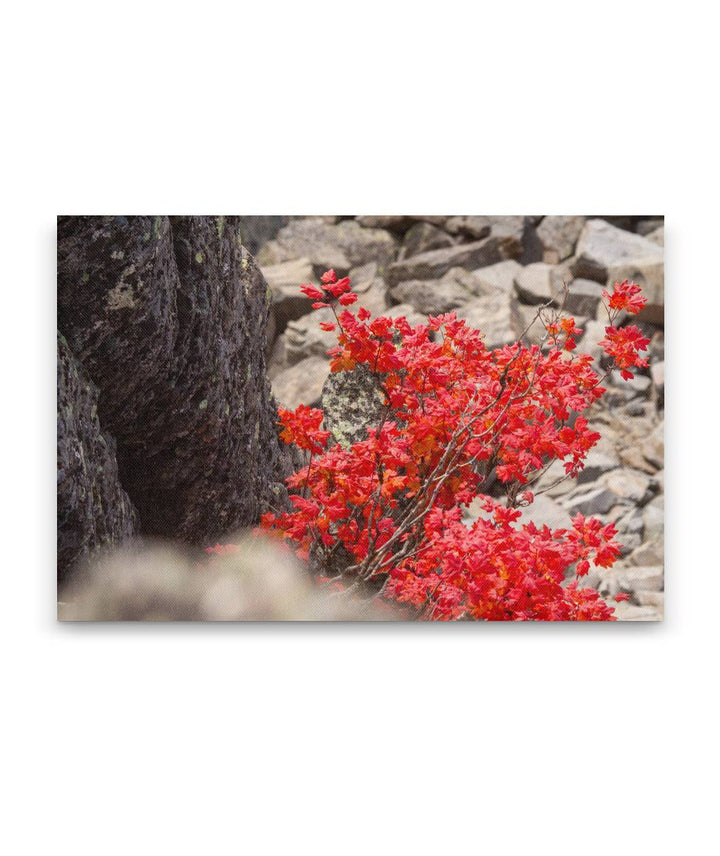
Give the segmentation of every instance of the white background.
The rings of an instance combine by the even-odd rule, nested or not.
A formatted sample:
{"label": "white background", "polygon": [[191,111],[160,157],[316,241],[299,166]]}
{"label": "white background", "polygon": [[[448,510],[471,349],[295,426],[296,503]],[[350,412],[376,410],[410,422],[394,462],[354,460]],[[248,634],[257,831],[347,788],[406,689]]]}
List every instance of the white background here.
{"label": "white background", "polygon": [[[422,3],[125,2],[14,3],[3,12],[2,75],[3,507],[2,666],[2,839],[7,854],[315,854],[421,853],[564,854],[711,853],[717,846],[717,401],[718,233],[717,34],[704,3]],[[667,217],[667,621],[653,626],[59,626],[54,622],[55,216],[59,213],[665,213]]]}

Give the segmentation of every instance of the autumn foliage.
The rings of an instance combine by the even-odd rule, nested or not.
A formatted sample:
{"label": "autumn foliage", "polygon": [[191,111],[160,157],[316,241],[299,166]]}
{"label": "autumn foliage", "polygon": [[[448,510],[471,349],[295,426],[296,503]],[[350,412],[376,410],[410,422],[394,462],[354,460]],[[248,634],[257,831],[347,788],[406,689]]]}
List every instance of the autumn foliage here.
{"label": "autumn foliage", "polygon": [[[367,437],[345,448],[323,426],[323,411],[302,405],[294,410],[279,409],[280,437],[304,452],[306,464],[288,479],[292,511],[264,514],[260,527],[286,540],[309,565],[318,582],[334,592],[394,601],[419,619],[553,620],[612,620],[615,611],[592,589],[581,584],[591,565],[609,568],[620,554],[614,526],[577,514],[568,530],[520,522],[521,508],[533,502],[537,483],[553,465],[559,479],[576,477],[600,435],[590,428],[584,413],[605,391],[589,355],[574,351],[579,330],[574,319],[548,305],[539,308],[534,322],[545,327],[541,345],[519,342],[492,350],[485,346],[482,335],[450,312],[413,327],[405,318],[373,317],[367,309],[350,310],[357,299],[349,281],[328,270],[319,284],[301,287],[316,308],[331,307],[336,320],[321,326],[337,333],[337,345],[330,350],[332,372],[350,372],[362,365],[383,397],[384,411],[378,423],[367,428]],[[639,353],[650,344],[637,327],[617,324],[646,305],[637,285],[625,281],[604,294],[609,321],[601,345],[624,378],[632,378],[632,368],[648,365]],[[465,521],[462,511],[472,502],[483,510],[475,522]],[[503,501],[487,495],[491,483],[504,485]]]}

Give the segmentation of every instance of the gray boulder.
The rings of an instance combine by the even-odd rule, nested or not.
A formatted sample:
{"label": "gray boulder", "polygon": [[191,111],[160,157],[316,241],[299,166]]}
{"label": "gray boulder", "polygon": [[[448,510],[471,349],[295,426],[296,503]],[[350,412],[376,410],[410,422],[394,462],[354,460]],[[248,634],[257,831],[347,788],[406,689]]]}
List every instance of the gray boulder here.
{"label": "gray boulder", "polygon": [[452,268],[459,267],[470,270],[493,264],[511,258],[518,258],[522,251],[522,244],[514,237],[490,237],[480,241],[427,252],[396,262],[389,266],[385,278],[391,288],[404,280],[426,280],[439,279]]}
{"label": "gray boulder", "polygon": [[523,268],[518,262],[513,259],[509,259],[504,261],[477,269],[473,273],[478,280],[489,292],[493,290],[502,292],[509,294],[513,292],[515,280]]}
{"label": "gray boulder", "polygon": [[623,500],[637,506],[643,505],[658,491],[652,478],[644,472],[627,468],[618,468],[601,476],[597,483],[609,489],[616,496],[616,501]]}
{"label": "gray boulder", "polygon": [[469,326],[483,333],[485,346],[490,350],[515,341],[516,335],[512,320],[510,296],[500,292],[473,299],[459,308],[457,312],[458,318],[465,320]]}
{"label": "gray boulder", "polygon": [[376,378],[366,365],[361,364],[349,372],[338,372],[329,375],[322,391],[322,407],[324,414],[324,428],[332,432],[334,440],[342,446],[348,448],[355,443],[367,438],[367,427],[377,427],[387,411],[384,405],[385,398]]}
{"label": "gray boulder", "polygon": [[633,280],[642,286],[649,303],[640,317],[652,323],[663,323],[664,293],[664,255],[663,248],[644,237],[618,228],[600,219],[592,219],[585,224],[577,246],[576,255],[572,268],[575,277],[594,280],[611,288],[614,282],[628,279]]}
{"label": "gray boulder", "polygon": [[588,490],[573,491],[563,502],[563,507],[573,515],[579,512],[584,515],[595,515],[607,513],[618,501],[618,495],[606,487],[591,485]]}
{"label": "gray boulder", "polygon": [[602,299],[603,286],[594,281],[585,279],[574,279],[569,285],[567,296],[565,300],[565,307],[567,311],[577,315],[582,315],[595,318],[598,310],[598,306]]}
{"label": "gray boulder", "polygon": [[277,336],[282,333],[290,321],[301,317],[312,311],[312,303],[300,290],[301,285],[309,283],[315,277],[312,265],[308,258],[301,258],[273,265],[267,265],[261,269],[270,291],[271,301],[271,308],[275,321],[274,330]]}
{"label": "gray boulder", "polygon": [[375,261],[381,271],[385,269],[395,257],[398,247],[396,239],[388,232],[382,229],[364,228],[355,220],[345,220],[335,224],[327,223],[323,217],[309,217],[294,220],[278,232],[277,236],[262,247],[257,258],[261,266],[278,264],[300,258],[308,258],[313,266],[315,275],[319,276],[326,270],[332,268],[340,275],[346,275],[351,268]]}
{"label": "gray boulder", "polygon": [[330,373],[330,368],[328,360],[322,356],[312,355],[301,360],[276,374],[272,380],[272,392],[279,406],[293,410],[301,404],[312,406],[318,406],[320,402],[324,384]]}
{"label": "gray boulder", "polygon": [[423,281],[419,280],[404,280],[390,289],[390,296],[394,303],[408,303],[419,313],[427,315],[435,315],[447,312],[465,305],[475,297],[482,296],[488,293],[479,279],[469,272],[460,268],[453,268],[438,280]]}
{"label": "gray boulder", "polygon": [[551,302],[555,305],[560,305],[562,298],[561,284],[556,276],[554,266],[542,262],[538,262],[527,265],[520,270],[515,278],[515,290],[520,300],[531,305],[536,305]]}
{"label": "gray boulder", "polygon": [[562,216],[550,215],[544,217],[537,229],[537,235],[543,247],[543,261],[550,264],[556,264],[573,255],[579,236],[585,222],[585,216]]}
{"label": "gray boulder", "polygon": [[399,258],[403,259],[433,250],[454,246],[455,243],[448,233],[429,223],[423,222],[417,222],[405,234],[402,245]]}
{"label": "gray boulder", "polygon": [[491,215],[486,218],[489,222],[491,227],[491,237],[495,237],[509,239],[519,244],[521,248],[519,255],[513,255],[512,258],[517,258],[524,265],[543,260],[543,246],[536,232],[536,224],[540,218],[528,216],[504,215]]}
{"label": "gray boulder", "polygon": [[479,240],[486,237],[490,234],[492,226],[488,217],[482,216],[457,216],[449,218],[445,225],[445,230],[452,235],[456,235],[475,240]]}

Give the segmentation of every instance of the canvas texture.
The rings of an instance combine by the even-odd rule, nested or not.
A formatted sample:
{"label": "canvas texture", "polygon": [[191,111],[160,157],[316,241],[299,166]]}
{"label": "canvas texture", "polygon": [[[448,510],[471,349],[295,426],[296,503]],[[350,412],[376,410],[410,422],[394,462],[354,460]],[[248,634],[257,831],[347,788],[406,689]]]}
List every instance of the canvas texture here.
{"label": "canvas texture", "polygon": [[75,621],[660,621],[664,614],[664,220],[660,215],[523,215],[189,216],[62,216],[58,217],[57,436],[58,618]]}

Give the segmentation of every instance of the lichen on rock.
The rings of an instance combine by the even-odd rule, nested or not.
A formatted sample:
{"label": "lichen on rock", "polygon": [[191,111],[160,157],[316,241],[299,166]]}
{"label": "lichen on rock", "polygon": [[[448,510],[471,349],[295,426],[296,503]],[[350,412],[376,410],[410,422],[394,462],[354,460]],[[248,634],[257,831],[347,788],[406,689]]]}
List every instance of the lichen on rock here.
{"label": "lichen on rock", "polygon": [[386,413],[385,396],[376,377],[366,365],[358,365],[351,372],[331,373],[325,383],[322,394],[322,407],[324,414],[324,427],[331,431],[335,441],[345,448],[366,438],[368,427],[377,427]]}

